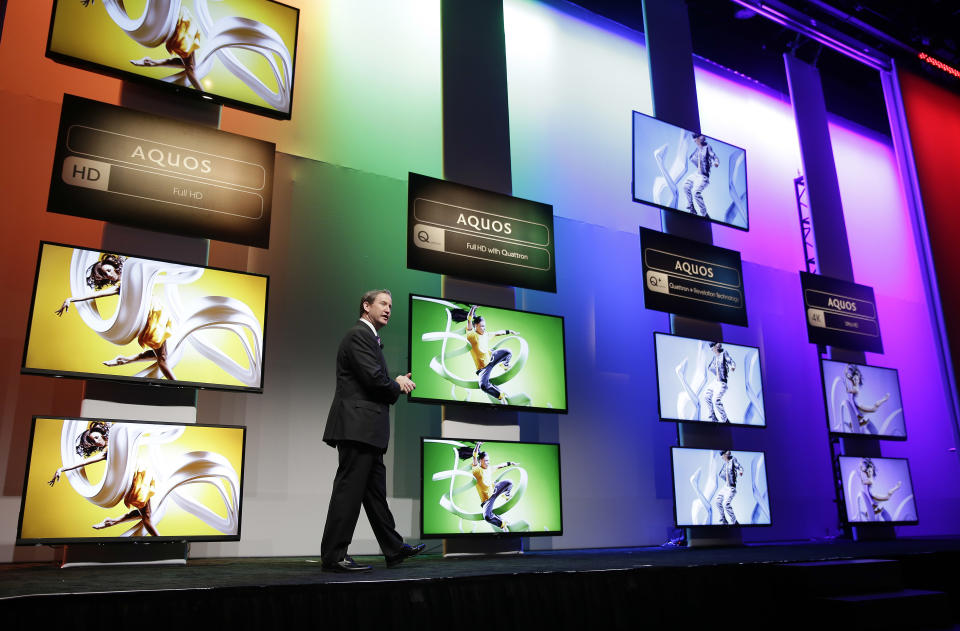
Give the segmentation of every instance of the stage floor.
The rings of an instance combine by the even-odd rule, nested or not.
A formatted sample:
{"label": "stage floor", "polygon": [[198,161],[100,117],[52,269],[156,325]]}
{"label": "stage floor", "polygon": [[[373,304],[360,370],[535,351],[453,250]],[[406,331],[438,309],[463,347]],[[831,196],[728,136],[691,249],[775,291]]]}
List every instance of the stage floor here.
{"label": "stage floor", "polygon": [[854,542],[847,541],[770,543],[718,548],[634,548],[534,551],[511,555],[442,557],[439,553],[441,543],[430,541],[426,552],[392,569],[385,568],[382,556],[356,556],[356,561],[373,565],[374,571],[349,575],[322,572],[317,557],[224,558],[192,559],[185,565],[130,565],[60,568],[52,563],[0,564],[0,601],[27,599],[38,596],[201,590],[224,588],[301,586],[352,583],[389,583],[401,581],[437,581],[477,577],[539,575],[562,573],[641,571],[646,568],[690,568],[716,566],[743,566],[866,558],[905,558],[936,554],[960,552],[960,539],[899,539],[894,541]]}

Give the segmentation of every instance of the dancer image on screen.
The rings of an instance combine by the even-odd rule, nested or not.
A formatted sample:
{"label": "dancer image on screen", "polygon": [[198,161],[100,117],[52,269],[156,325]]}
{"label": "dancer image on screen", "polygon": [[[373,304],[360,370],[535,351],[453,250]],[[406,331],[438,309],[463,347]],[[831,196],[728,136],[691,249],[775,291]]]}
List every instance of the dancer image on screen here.
{"label": "dancer image on screen", "polygon": [[[173,332],[173,323],[162,304],[157,300],[153,300],[144,325],[138,336],[137,340],[141,347],[147,350],[129,357],[121,356],[102,362],[107,366],[113,367],[139,361],[155,361],[162,374],[169,380],[175,380],[175,376],[167,363],[168,351],[166,342]],[[67,298],[55,312],[59,317],[68,312],[71,303],[93,300],[120,294],[123,268],[125,257],[106,253],[87,270],[86,284],[96,292],[88,295]]]}
{"label": "dancer image on screen", "polygon": [[[155,493],[155,478],[149,471],[138,463],[129,488],[122,499],[125,506],[132,510],[119,517],[106,519],[91,527],[100,530],[128,521],[139,521],[150,535],[159,536],[157,530],[151,520],[151,499]],[[97,421],[90,423],[87,429],[78,436],[76,444],[76,453],[87,458],[100,451],[99,455],[77,465],[58,468],[48,484],[53,487],[64,472],[85,467],[94,463],[106,461],[108,456],[110,427],[108,423]]]}
{"label": "dancer image on screen", "polygon": [[859,402],[859,396],[863,381],[863,376],[858,366],[848,363],[844,373],[844,382],[848,396],[847,400],[851,411],[856,417],[858,425],[853,429],[869,433],[874,433],[871,421],[865,414],[876,412],[890,397],[890,393],[887,393],[872,406]]}
{"label": "dancer image on screen", "polygon": [[736,369],[736,364],[732,358],[719,342],[712,342],[709,346],[714,355],[708,366],[708,373],[712,376],[712,380],[705,391],[704,396],[704,401],[708,414],[708,420],[715,422],[729,423],[722,399],[727,392],[728,386],[729,373]]}
{"label": "dancer image on screen", "polygon": [[[170,66],[183,70],[190,84],[196,89],[202,91],[203,87],[197,75],[196,51],[201,47],[201,32],[195,19],[185,7],[181,7],[177,21],[172,33],[167,38],[164,43],[166,50],[173,56],[165,59],[154,59],[147,57],[137,60],[130,60],[131,64],[141,67],[161,67]],[[95,0],[81,0],[82,6],[87,7],[95,3]]]}
{"label": "dancer image on screen", "polygon": [[406,544],[396,530],[395,521],[386,500],[386,472],[383,460],[390,434],[389,406],[397,401],[401,394],[410,394],[416,387],[409,373],[390,379],[378,332],[390,321],[393,298],[388,290],[371,290],[361,297],[358,321],[348,331],[341,342],[336,355],[336,391],[328,414],[323,440],[338,450],[338,463],[321,543],[322,570],[343,573],[371,570],[371,566],[359,564],[347,555],[362,505],[389,568],[424,550],[424,543],[414,547]]}
{"label": "dancer image on screen", "polygon": [[885,495],[879,492],[874,488],[877,474],[876,467],[871,458],[864,458],[860,465],[860,480],[862,485],[870,500],[872,515],[873,519],[879,521],[891,521],[891,517],[883,503],[891,499],[892,495],[902,486],[902,481],[898,481],[894,486],[889,489]]}
{"label": "dancer image on screen", "polygon": [[684,191],[688,202],[686,210],[705,217],[709,215],[702,194],[703,190],[710,184],[710,167],[719,167],[719,159],[702,134],[695,134],[693,137],[696,147],[689,157],[689,161],[695,165],[696,171],[684,182]]}
{"label": "dancer image on screen", "polygon": [[720,525],[738,525],[732,503],[737,493],[737,485],[738,477],[743,475],[744,471],[738,460],[733,457],[730,450],[722,450],[720,454],[722,461],[719,477],[720,481],[715,501],[715,505],[719,513]]}
{"label": "dancer image on screen", "polygon": [[480,505],[483,510],[484,520],[496,528],[508,532],[509,528],[506,521],[494,514],[494,506],[498,497],[502,496],[509,499],[514,484],[508,480],[501,480],[494,485],[491,472],[518,464],[514,462],[508,461],[491,467],[488,454],[480,450],[483,442],[478,442],[473,450],[472,459],[472,474],[476,481],[476,487],[480,500]]}
{"label": "dancer image on screen", "polygon": [[497,349],[491,355],[489,338],[506,335],[516,335],[517,331],[506,329],[494,332],[487,332],[485,318],[476,315],[477,305],[470,308],[467,318],[466,331],[466,338],[470,345],[470,354],[475,364],[481,390],[504,404],[508,403],[506,395],[495,385],[490,382],[493,370],[498,364],[502,366],[504,370],[508,369],[512,354],[508,349]]}

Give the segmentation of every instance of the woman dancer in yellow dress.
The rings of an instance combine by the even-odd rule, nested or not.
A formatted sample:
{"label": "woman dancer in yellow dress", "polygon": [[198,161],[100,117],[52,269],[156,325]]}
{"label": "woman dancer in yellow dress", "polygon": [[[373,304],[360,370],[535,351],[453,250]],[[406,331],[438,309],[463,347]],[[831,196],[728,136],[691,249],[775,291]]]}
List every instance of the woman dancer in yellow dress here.
{"label": "woman dancer in yellow dress", "polygon": [[[108,518],[91,527],[101,530],[123,522],[138,520],[150,535],[160,536],[151,520],[151,510],[150,501],[155,493],[155,480],[146,467],[141,467],[138,463],[129,488],[123,498],[124,505],[132,510],[118,518]],[[88,465],[107,460],[110,424],[103,422],[95,421],[90,423],[87,429],[77,437],[76,454],[87,458],[100,451],[100,455],[73,466],[58,468],[48,485],[53,486],[60,478],[63,472],[83,468]]]}
{"label": "woman dancer in yellow dress", "polygon": [[[137,361],[155,361],[162,374],[169,380],[175,380],[175,376],[167,363],[168,354],[166,341],[172,334],[172,322],[159,301],[153,300],[144,325],[138,336],[137,340],[141,347],[148,350],[130,357],[118,356],[112,360],[104,361],[104,365],[114,367]],[[93,290],[103,290],[86,296],[72,297],[66,299],[55,313],[60,317],[69,310],[70,303],[93,300],[120,294],[124,257],[112,254],[104,254],[87,271],[87,285]]]}

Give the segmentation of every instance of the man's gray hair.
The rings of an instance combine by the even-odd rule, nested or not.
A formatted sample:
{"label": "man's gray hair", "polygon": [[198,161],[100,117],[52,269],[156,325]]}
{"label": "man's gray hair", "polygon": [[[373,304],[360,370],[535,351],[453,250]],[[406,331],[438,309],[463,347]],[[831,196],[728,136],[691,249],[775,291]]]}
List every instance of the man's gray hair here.
{"label": "man's gray hair", "polygon": [[364,305],[373,304],[376,298],[380,294],[386,294],[392,298],[391,290],[385,289],[374,289],[376,290],[371,290],[364,293],[361,299],[359,311],[359,315],[363,316],[365,312]]}

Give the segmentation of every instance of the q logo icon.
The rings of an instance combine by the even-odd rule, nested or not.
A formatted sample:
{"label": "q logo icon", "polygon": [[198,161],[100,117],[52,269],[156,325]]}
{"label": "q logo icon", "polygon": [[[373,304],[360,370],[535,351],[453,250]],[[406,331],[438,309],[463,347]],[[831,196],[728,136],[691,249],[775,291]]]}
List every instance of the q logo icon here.
{"label": "q logo icon", "polygon": [[651,291],[660,293],[669,294],[669,279],[667,275],[662,273],[651,271],[647,271],[646,278],[647,284],[647,288]]}

